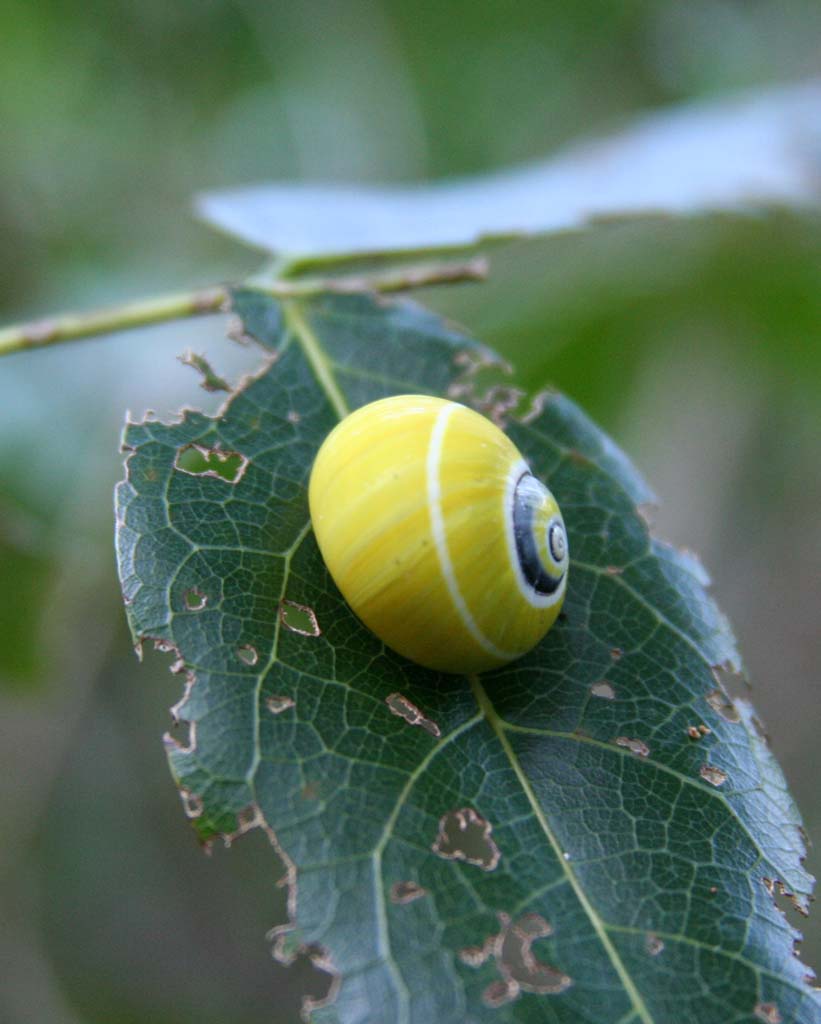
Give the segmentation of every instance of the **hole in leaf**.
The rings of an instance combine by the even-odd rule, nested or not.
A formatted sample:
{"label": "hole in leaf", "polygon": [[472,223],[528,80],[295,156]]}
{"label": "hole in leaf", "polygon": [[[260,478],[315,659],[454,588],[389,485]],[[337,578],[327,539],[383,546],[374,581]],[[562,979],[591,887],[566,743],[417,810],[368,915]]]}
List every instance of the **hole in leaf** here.
{"label": "hole in leaf", "polygon": [[632,753],[641,757],[647,757],[650,752],[649,748],[642,740],[621,736],[615,739],[616,745],[628,749]]}
{"label": "hole in leaf", "polygon": [[705,699],[710,706],[727,721],[735,723],[740,722],[740,716],[736,707],[720,689],[715,689],[706,694]]}
{"label": "hole in leaf", "polygon": [[664,949],[664,943],[658,936],[653,933],[648,933],[645,940],[645,946],[649,955],[652,956],[658,956]]}
{"label": "hole in leaf", "polygon": [[527,424],[532,422],[539,418],[548,403],[556,398],[557,393],[549,389],[544,389],[533,396],[531,400],[529,408],[520,416],[520,421]]}
{"label": "hole in leaf", "polygon": [[402,881],[394,884],[390,891],[390,898],[393,903],[400,904],[406,904],[423,897],[427,894],[427,890],[413,881]]}
{"label": "hole in leaf", "polygon": [[199,611],[205,608],[208,600],[207,595],[196,587],[193,587],[185,591],[184,600],[186,610],[191,611]]}
{"label": "hole in leaf", "polygon": [[788,890],[779,879],[774,880],[764,877],[762,880],[770,895],[777,909],[783,913],[791,925],[798,930],[802,925],[799,917],[795,916],[795,912],[802,917],[807,918],[809,912],[808,907],[802,905],[793,893]]}
{"label": "hole in leaf", "polygon": [[295,706],[295,702],[291,697],[284,695],[272,695],[266,698],[266,706],[271,713],[277,715]]}
{"label": "hole in leaf", "polygon": [[312,1020],[312,1011],[330,1005],[335,1001],[340,982],[340,975],[322,948],[317,945],[306,946],[294,959],[294,968],[306,979],[300,983],[300,990],[303,994],[301,1016],[303,1020]]}
{"label": "hole in leaf", "polygon": [[163,742],[167,750],[177,750],[183,753],[192,753],[196,748],[196,722],[187,723],[188,729],[187,743],[184,744],[169,732],[166,732],[163,737]]}
{"label": "hole in leaf", "polygon": [[620,660],[623,656],[623,650],[617,647],[613,647],[610,651],[611,658],[615,661]]}
{"label": "hole in leaf", "polygon": [[510,385],[508,379],[512,373],[512,367],[490,353],[463,351],[454,356],[454,364],[462,369],[461,375],[448,387],[448,397],[469,405],[481,412],[500,426],[504,426],[511,413],[519,409],[525,394],[522,390]]}
{"label": "hole in leaf", "polygon": [[153,642],[154,650],[162,654],[174,654],[174,660],[169,667],[169,671],[174,674],[187,673],[185,661],[178,647],[170,640],[166,638],[159,638],[147,636],[140,637],[135,649],[138,659],[142,662],[143,654],[143,643],[149,640]]}
{"label": "hole in leaf", "polygon": [[181,721],[185,720],[185,708],[190,696],[197,677],[193,671],[187,671],[183,693],[179,700],[170,708],[170,713],[174,723],[176,726]]}
{"label": "hole in leaf", "polygon": [[491,836],[492,826],[471,807],[448,812],[440,819],[438,835],[432,847],[434,853],[445,859],[461,860],[478,866],[489,872],[496,868],[501,855],[499,850]]}
{"label": "hole in leaf", "polygon": [[615,699],[615,691],[612,685],[606,680],[602,680],[591,685],[591,694],[596,697],[602,698],[607,700],[611,700]]}
{"label": "hole in leaf", "polygon": [[315,614],[312,608],[284,599],[280,604],[279,614],[281,623],[287,630],[306,636],[316,637],[322,634]]}
{"label": "hole in leaf", "polygon": [[711,666],[711,671],[719,686],[732,696],[744,696],[750,692],[751,688],[744,674],[729,662]]}
{"label": "hole in leaf", "polygon": [[718,688],[732,700],[749,698],[751,691],[751,687],[745,675],[736,665],[730,662],[712,665],[711,670]]}
{"label": "hole in leaf", "polygon": [[699,770],[700,776],[712,785],[718,787],[722,785],[726,782],[728,777],[727,773],[718,767],[704,764]]}
{"label": "hole in leaf", "polygon": [[255,666],[259,660],[259,655],[257,649],[252,645],[246,644],[237,648],[237,657],[245,664],[249,666]]}
{"label": "hole in leaf", "polygon": [[769,745],[770,738],[762,721],[754,712],[750,717],[750,720],[758,736],[765,744]]}
{"label": "hole in leaf", "polygon": [[392,693],[385,699],[386,703],[393,714],[402,718],[411,725],[418,726],[438,738],[442,734],[437,724],[424,716],[418,707],[400,693]]}
{"label": "hole in leaf", "polygon": [[292,410],[287,413],[287,419],[290,423],[295,424],[299,423],[301,419],[300,414],[296,411]]}
{"label": "hole in leaf", "polygon": [[500,427],[506,426],[510,414],[518,410],[525,396],[525,392],[519,388],[501,385],[497,385],[488,389],[478,401],[477,406],[484,414]]}
{"label": "hole in leaf", "polygon": [[561,992],[571,984],[571,980],[567,975],[536,959],[532,951],[532,943],[537,939],[550,935],[553,929],[540,915],[532,913],[524,916],[502,933],[500,969],[505,973],[525,991],[543,994]]}
{"label": "hole in leaf", "polygon": [[558,994],[572,985],[572,979],[568,975],[537,959],[532,950],[532,942],[552,934],[552,928],[540,914],[528,913],[512,924],[507,914],[499,914],[501,929],[498,934],[490,936],[481,947],[467,947],[458,954],[464,963],[472,967],[479,967],[492,957],[501,976],[490,984],[483,993],[483,1000],[487,1006],[496,1007],[516,999],[522,991],[539,994]]}
{"label": "hole in leaf", "polygon": [[204,808],[202,798],[198,795],[186,789],[180,788],[180,796],[183,804],[184,812],[189,819],[195,819],[201,816]]}
{"label": "hole in leaf", "polygon": [[240,480],[248,465],[248,459],[239,453],[224,451],[218,448],[209,449],[195,444],[189,444],[178,450],[175,462],[175,468],[189,475],[213,477],[234,484]]}

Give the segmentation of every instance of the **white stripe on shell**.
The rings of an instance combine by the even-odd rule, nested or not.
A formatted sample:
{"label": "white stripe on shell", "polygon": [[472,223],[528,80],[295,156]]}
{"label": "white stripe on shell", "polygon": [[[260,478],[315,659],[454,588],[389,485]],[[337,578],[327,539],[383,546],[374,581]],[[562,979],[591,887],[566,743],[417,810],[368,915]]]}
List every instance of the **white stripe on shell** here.
{"label": "white stripe on shell", "polygon": [[504,517],[509,561],[512,567],[519,591],[523,597],[533,608],[548,608],[562,599],[566,588],[567,570],[564,574],[561,583],[553,594],[540,594],[533,588],[524,575],[517,552],[514,528],[514,497],[517,484],[522,475],[531,472],[525,460],[519,460],[511,466],[506,482],[504,502]]}
{"label": "white stripe on shell", "polygon": [[475,621],[458,586],[448,548],[442,509],[442,501],[440,477],[440,467],[445,429],[452,413],[460,407],[457,403],[449,403],[440,410],[434,423],[427,456],[427,493],[433,535],[441,571],[450,595],[461,621],[474,640],[483,650],[502,661],[509,661],[521,656],[522,652],[505,651],[494,644],[482,633]]}

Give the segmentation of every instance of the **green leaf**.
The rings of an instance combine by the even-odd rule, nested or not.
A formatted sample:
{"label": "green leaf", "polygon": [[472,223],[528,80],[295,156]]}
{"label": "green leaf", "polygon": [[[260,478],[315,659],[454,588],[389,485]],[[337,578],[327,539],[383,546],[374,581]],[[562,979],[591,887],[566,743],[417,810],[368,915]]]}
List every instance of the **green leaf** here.
{"label": "green leaf", "polygon": [[47,526],[21,504],[12,499],[15,481],[12,475],[1,474],[4,496],[0,503],[0,573],[5,584],[0,593],[0,689],[23,692],[41,686],[47,674],[47,646],[44,642],[43,622],[51,599],[57,570],[49,543],[50,539]]}
{"label": "green leaf", "polygon": [[794,85],[771,87],[728,98],[687,104],[672,110],[641,117],[611,137],[577,144],[546,160],[495,173],[424,185],[366,187],[285,182],[235,188],[201,195],[196,200],[197,212],[208,222],[247,243],[268,251],[307,257],[306,264],[358,253],[425,250],[481,245],[490,240],[579,229],[601,219],[664,214],[679,216],[718,211],[746,211],[768,205],[807,206],[819,201],[817,181],[821,83],[812,80]]}
{"label": "green leaf", "polygon": [[34,688],[42,684],[45,660],[41,635],[44,606],[50,593],[54,574],[54,567],[48,558],[7,542],[0,529],[0,565],[6,583],[0,596],[0,688],[21,689]]}
{"label": "green leaf", "polygon": [[[355,619],[327,575],[310,530],[305,488],[316,448],[344,411],[386,394],[416,391],[477,398],[481,372],[493,355],[415,304],[351,296],[277,305],[259,292],[240,291],[233,300],[245,332],[268,351],[266,366],[234,395],[218,420],[190,411],[171,426],[152,421],[126,427],[127,477],[117,491],[117,548],[121,578],[134,638],[175,650],[188,686],[176,713],[191,725],[188,741],[168,740],[170,764],[202,840],[262,826],[289,866],[291,920],[278,936],[274,952],[283,959],[305,949],[339,980],[315,1020],[345,1022],[564,1022],[568,1024],[817,1022],[821,1005],[792,949],[796,934],[774,902],[772,892],[786,889],[805,910],[813,882],[803,869],[800,818],[746,701],[732,702],[724,683],[739,664],[729,627],[705,590],[706,576],[695,559],[654,539],[637,508],[651,493],[622,453],[566,398],[547,394],[508,429],[537,474],[549,481],[563,509],[570,535],[572,564],[564,617],[532,654],[502,670],[474,679],[434,675],[389,652]],[[229,478],[211,468],[230,459],[239,467]],[[181,467],[186,450],[204,457]]]}

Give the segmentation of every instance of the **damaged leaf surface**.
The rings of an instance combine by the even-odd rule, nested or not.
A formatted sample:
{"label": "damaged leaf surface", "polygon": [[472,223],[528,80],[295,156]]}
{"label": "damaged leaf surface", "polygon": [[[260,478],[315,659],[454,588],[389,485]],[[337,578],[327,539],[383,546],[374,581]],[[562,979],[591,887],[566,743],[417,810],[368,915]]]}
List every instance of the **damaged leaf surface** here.
{"label": "damaged leaf surface", "polygon": [[[600,1024],[754,1024],[764,1005],[796,1024],[817,1022],[821,1004],[793,950],[795,934],[770,894],[777,881],[805,909],[812,883],[802,867],[803,843],[797,811],[745,701],[729,716],[717,705],[715,665],[739,666],[730,630],[709,596],[698,563],[652,537],[637,507],[653,497],[622,453],[566,398],[550,394],[507,429],[537,474],[547,481],[561,504],[570,537],[571,569],[564,616],[533,653],[507,668],[473,679],[429,673],[386,650],[353,616],[328,576],[310,530],[305,486],[317,448],[343,410],[397,392],[464,393],[465,364],[490,358],[488,352],[416,305],[349,295],[281,306],[259,293],[244,290],[233,297],[245,333],[266,349],[265,368],[232,397],[219,420],[188,411],[178,423],[127,426],[127,477],[117,491],[117,553],[134,639],[158,641],[179,656],[174,668],[187,676],[186,694],[174,712],[184,722],[169,745],[170,765],[203,840],[264,826],[292,868],[291,921],[274,950],[281,958],[307,947],[339,981],[312,1019],[324,1022],[554,1022]],[[236,479],[179,469],[179,451],[234,453],[245,461]],[[459,855],[460,828],[450,829],[447,858],[434,852],[443,822],[459,814],[495,851],[491,858]],[[317,628],[291,628],[282,608],[312,615]],[[694,721],[709,728],[697,744],[687,734]],[[503,942],[510,921],[518,942]]]}

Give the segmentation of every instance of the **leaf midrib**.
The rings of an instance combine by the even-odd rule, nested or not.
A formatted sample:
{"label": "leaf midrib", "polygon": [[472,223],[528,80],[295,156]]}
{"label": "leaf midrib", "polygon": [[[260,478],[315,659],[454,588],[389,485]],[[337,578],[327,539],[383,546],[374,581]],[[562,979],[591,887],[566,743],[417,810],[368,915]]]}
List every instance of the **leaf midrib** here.
{"label": "leaf midrib", "polygon": [[[583,887],[563,855],[563,850],[558,842],[502,728],[502,722],[477,676],[470,676],[469,681],[480,710],[497,737],[547,839],[555,853],[556,857],[620,979],[638,1017],[645,1024],[655,1024],[652,1016],[605,929],[603,922],[589,901]],[[349,408],[333,374],[334,366],[306,321],[298,302],[283,303],[285,319],[298,341],[319,384],[340,420],[348,414]],[[394,810],[394,819],[424,764],[433,755],[433,750],[409,778]],[[407,1019],[407,1004],[401,999],[401,989],[397,988],[403,1018]],[[394,971],[392,955],[388,959],[389,970]]]}
{"label": "leaf midrib", "polygon": [[298,340],[319,384],[340,420],[346,417],[350,411],[346,400],[335,379],[331,362],[304,316],[300,304],[296,300],[282,303],[285,321]]}
{"label": "leaf midrib", "polygon": [[590,902],[580,881],[565,857],[562,847],[550,826],[543,809],[536,796],[504,731],[504,724],[477,675],[468,677],[477,703],[505,753],[539,824],[568,880],[580,904],[587,915],[603,948],[617,973],[639,1019],[646,1024],[654,1024],[653,1019],[631,976],[608,935],[605,924]]}

